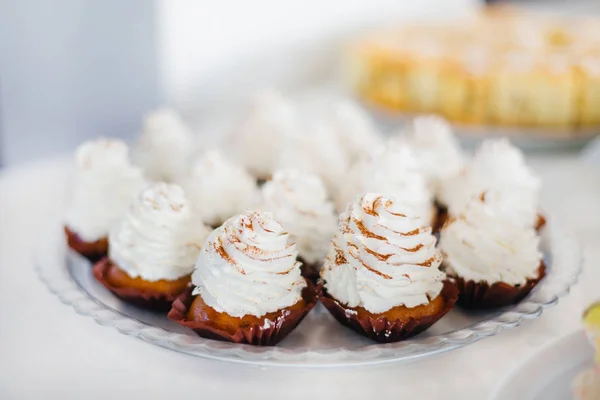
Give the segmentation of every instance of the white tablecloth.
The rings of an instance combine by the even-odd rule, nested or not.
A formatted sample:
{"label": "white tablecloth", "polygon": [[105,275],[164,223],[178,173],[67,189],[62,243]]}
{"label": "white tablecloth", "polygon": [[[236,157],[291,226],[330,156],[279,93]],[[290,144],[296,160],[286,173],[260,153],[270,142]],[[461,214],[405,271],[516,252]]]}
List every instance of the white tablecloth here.
{"label": "white tablecloth", "polygon": [[0,172],[0,398],[136,398],[242,398],[246,399],[281,398],[371,398],[377,395],[383,398],[437,399],[484,399],[508,372],[542,345],[579,327],[581,310],[592,299],[600,281],[600,270],[595,262],[600,255],[600,226],[598,208],[600,196],[600,178],[576,163],[573,155],[552,158],[532,157],[532,163],[545,180],[543,206],[556,218],[560,218],[575,229],[586,244],[587,260],[581,282],[557,307],[549,309],[538,319],[526,322],[521,326],[459,350],[409,363],[366,368],[315,370],[277,368],[267,369],[199,359],[176,353],[121,334],[115,330],[97,325],[92,319],[79,316],[71,308],[64,305],[40,283],[32,268],[32,249],[49,223],[58,223],[62,213],[69,161],[65,158],[42,161]]}

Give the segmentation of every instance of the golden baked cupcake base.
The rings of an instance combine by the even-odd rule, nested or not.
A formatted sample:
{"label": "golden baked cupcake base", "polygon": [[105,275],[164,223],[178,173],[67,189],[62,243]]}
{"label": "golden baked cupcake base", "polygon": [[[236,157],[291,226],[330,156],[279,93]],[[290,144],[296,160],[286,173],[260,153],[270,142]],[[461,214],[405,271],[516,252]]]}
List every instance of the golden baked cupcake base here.
{"label": "golden baked cupcake base", "polygon": [[466,281],[462,278],[456,276],[452,277],[455,281],[459,291],[459,296],[457,304],[464,308],[471,309],[489,309],[512,305],[517,303],[524,299],[546,274],[546,266],[542,260],[538,269],[538,276],[532,279],[528,279],[524,285],[514,286],[501,282],[497,282],[491,285],[486,282],[482,282]]}
{"label": "golden baked cupcake base", "polygon": [[76,233],[72,231],[65,225],[64,230],[69,248],[81,255],[93,263],[96,263],[108,254],[108,239],[105,237],[93,242],[87,242],[81,239]]}
{"label": "golden baked cupcake base", "polygon": [[94,265],[93,270],[93,274],[96,280],[118,297],[128,303],[144,308],[157,311],[168,311],[171,307],[171,305],[178,295],[185,290],[190,280],[190,276],[186,276],[175,281],[163,280],[152,282],[146,281],[140,278],[131,278],[109,259],[106,257]]}
{"label": "golden baked cupcake base", "polygon": [[[382,110],[406,113],[438,113],[453,122],[468,126],[486,126],[545,128],[543,138],[566,139],[581,137],[580,128],[600,126],[600,85],[599,20],[588,16],[577,18],[572,17],[550,18],[544,15],[513,10],[509,12],[483,12],[468,18],[432,23],[415,23],[393,28],[386,28],[362,38],[350,46],[347,59],[348,81],[360,98]],[[588,30],[581,28],[587,21]]]}
{"label": "golden baked cupcake base", "polygon": [[302,320],[316,304],[320,289],[307,280],[307,286],[302,292],[302,299],[297,303],[287,308],[258,317],[247,315],[241,318],[232,317],[224,313],[220,313],[204,303],[201,297],[192,295],[193,289],[190,285],[173,303],[168,318],[191,329],[201,337],[237,343],[264,346],[273,346],[286,337]]}
{"label": "golden baked cupcake base", "polygon": [[[458,297],[458,289],[452,281],[446,280],[439,296],[434,299],[427,305],[412,308],[396,307],[387,312],[379,314],[373,314],[361,307],[347,307],[331,296],[323,289],[320,300],[329,311],[340,323],[373,340],[382,343],[397,342],[414,336],[426,330],[452,309]],[[388,314],[395,317],[389,318]]]}

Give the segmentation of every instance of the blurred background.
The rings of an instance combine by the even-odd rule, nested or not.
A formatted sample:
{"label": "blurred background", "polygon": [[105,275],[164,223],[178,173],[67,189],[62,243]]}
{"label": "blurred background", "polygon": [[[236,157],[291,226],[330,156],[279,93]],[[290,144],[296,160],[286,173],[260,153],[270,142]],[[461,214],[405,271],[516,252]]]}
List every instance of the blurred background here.
{"label": "blurred background", "polygon": [[[262,57],[277,57],[272,71],[259,67],[245,76],[237,76],[236,87],[255,88],[267,85],[285,85],[288,65],[300,65],[306,73],[313,68],[311,55],[333,52],[330,43],[339,43],[348,36],[370,28],[423,17],[443,19],[471,11],[485,2],[476,0],[426,0],[418,1],[376,0],[257,0],[253,1],[117,0],[92,1],[64,0],[1,0],[0,6],[0,165],[7,166],[72,150],[81,140],[102,135],[117,136],[130,139],[138,132],[143,113],[162,104],[169,104],[182,111],[188,119],[202,119],[202,110],[222,99],[237,97],[223,79],[246,63],[250,69]],[[600,1],[518,1],[521,6],[548,9],[560,13],[587,12],[598,13]]]}

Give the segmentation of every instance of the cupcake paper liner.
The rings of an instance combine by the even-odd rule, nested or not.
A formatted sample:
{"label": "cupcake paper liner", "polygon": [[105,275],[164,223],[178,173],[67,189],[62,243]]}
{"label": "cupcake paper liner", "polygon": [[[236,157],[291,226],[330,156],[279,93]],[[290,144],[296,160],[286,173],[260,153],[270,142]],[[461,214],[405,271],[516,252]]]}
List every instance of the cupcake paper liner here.
{"label": "cupcake paper liner", "polygon": [[545,276],[546,266],[542,261],[538,270],[538,276],[532,279],[528,279],[525,284],[517,286],[510,285],[503,282],[498,282],[490,285],[486,282],[465,281],[462,277],[454,277],[459,290],[459,298],[457,304],[464,308],[471,309],[488,309],[511,305],[517,303],[527,296],[537,284]]}
{"label": "cupcake paper liner", "polygon": [[333,316],[342,324],[375,341],[382,343],[387,343],[400,341],[416,335],[426,330],[452,309],[458,297],[458,290],[455,284],[451,280],[446,280],[440,294],[444,301],[444,309],[435,314],[417,319],[411,317],[406,320],[390,320],[384,316],[375,317],[371,316],[361,318],[355,310],[347,308],[338,301],[323,290],[320,300]]}
{"label": "cupcake paper liner", "polygon": [[301,272],[303,277],[315,284],[320,276],[320,270],[324,262],[320,261],[310,263],[306,262],[302,257],[298,257],[298,261],[302,262],[301,268]]}
{"label": "cupcake paper liner", "polygon": [[444,206],[436,205],[437,211],[437,212],[436,216],[432,225],[432,229],[433,233],[439,233],[445,223],[448,219],[449,215],[448,213],[448,209]]}
{"label": "cupcake paper liner", "polygon": [[250,324],[246,326],[240,326],[234,334],[213,326],[209,323],[189,320],[187,315],[194,299],[192,292],[194,288],[190,285],[173,303],[168,318],[191,329],[201,337],[243,344],[248,344],[262,346],[273,346],[286,337],[302,320],[316,304],[320,287],[316,286],[307,280],[307,286],[301,294],[307,306],[300,310],[294,310],[284,309],[280,310],[277,319],[268,324],[267,319],[259,324]]}
{"label": "cupcake paper liner", "polygon": [[166,311],[170,310],[172,303],[181,292],[169,293],[146,289],[142,289],[127,287],[117,287],[112,285],[106,278],[110,268],[119,268],[106,257],[94,265],[93,270],[93,274],[96,280],[118,297],[128,303],[143,308],[158,311]]}
{"label": "cupcake paper liner", "polygon": [[81,255],[93,263],[97,262],[103,258],[108,254],[108,241],[106,237],[93,242],[87,242],[81,239],[78,234],[72,231],[66,226],[63,227],[69,248]]}

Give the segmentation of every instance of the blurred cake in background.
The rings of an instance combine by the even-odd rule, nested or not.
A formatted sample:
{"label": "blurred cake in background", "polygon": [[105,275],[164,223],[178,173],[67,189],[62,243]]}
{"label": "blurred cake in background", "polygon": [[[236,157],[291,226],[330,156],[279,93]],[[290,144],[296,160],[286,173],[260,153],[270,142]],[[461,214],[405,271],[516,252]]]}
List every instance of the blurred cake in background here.
{"label": "blurred cake in background", "polygon": [[492,8],[462,20],[414,24],[380,31],[361,39],[351,46],[347,69],[353,87],[362,99],[384,109],[406,113],[439,113],[455,123],[465,124],[562,128],[566,131],[581,127],[600,125],[600,18],[560,18],[527,13],[504,7],[497,9]]}

